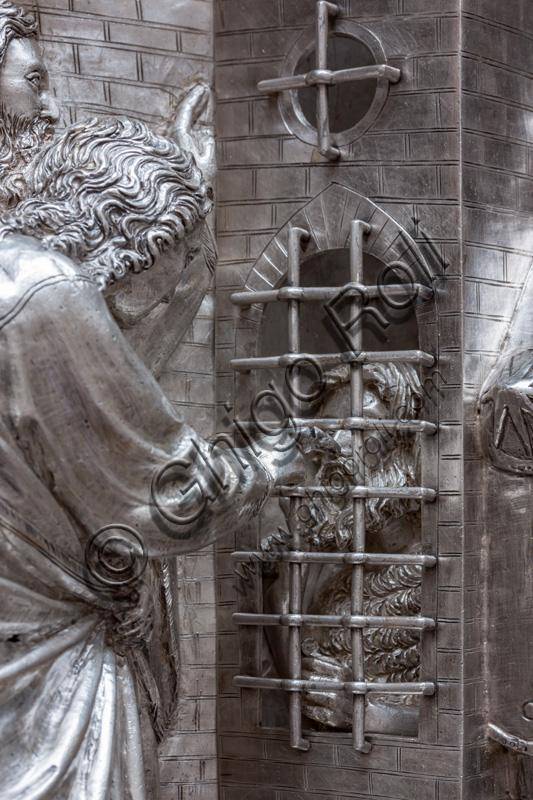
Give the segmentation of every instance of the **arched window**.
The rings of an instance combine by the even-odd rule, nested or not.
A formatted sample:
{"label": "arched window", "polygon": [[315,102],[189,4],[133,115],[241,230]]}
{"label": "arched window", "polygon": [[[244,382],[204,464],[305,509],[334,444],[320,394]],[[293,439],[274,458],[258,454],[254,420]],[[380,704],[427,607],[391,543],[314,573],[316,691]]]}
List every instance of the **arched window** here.
{"label": "arched window", "polygon": [[[244,548],[233,554],[245,579],[242,608],[233,618],[243,631],[243,668],[251,673],[237,676],[234,683],[244,689],[287,695],[291,747],[309,749],[302,725],[352,731],[354,748],[368,752],[367,732],[417,735],[420,699],[434,695],[433,658],[426,644],[435,629],[433,583],[424,576],[436,566],[432,504],[436,497],[432,464],[437,426],[435,397],[428,402],[438,371],[430,339],[434,318],[432,276],[416,244],[400,226],[372,202],[346,187],[333,184],[305,207],[275,236],[251,271],[244,290],[231,298],[241,310],[237,327],[236,396],[248,399],[241,409],[239,428],[245,437],[282,424],[309,425],[330,434],[337,446],[317,444],[316,469],[301,485],[280,487],[259,523],[255,549]],[[276,725],[283,721],[284,703],[271,703],[262,723]]]}

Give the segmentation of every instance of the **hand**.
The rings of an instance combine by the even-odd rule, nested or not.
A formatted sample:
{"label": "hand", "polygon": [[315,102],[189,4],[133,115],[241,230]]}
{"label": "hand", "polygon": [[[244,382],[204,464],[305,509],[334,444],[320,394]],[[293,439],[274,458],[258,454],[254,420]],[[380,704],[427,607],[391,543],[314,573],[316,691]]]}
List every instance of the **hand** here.
{"label": "hand", "polygon": [[308,427],[299,430],[295,439],[299,448],[303,454],[311,454],[315,456],[322,454],[330,456],[339,456],[341,453],[341,447],[331,435],[316,427]]}
{"label": "hand", "polygon": [[215,143],[213,119],[214,111],[214,95],[210,87],[204,83],[199,83],[191,89],[181,102],[173,125],[170,131],[170,136],[175,140],[182,150],[192,153],[198,166],[202,172],[204,179],[211,183],[215,180],[216,170]]}
{"label": "hand", "polygon": [[[352,721],[352,704],[351,699],[346,692],[335,691],[328,694],[320,693],[303,693],[303,712],[309,718],[338,729],[350,730]],[[319,654],[302,658],[302,679],[320,681],[327,679],[334,681],[345,682],[352,680],[351,671],[332,658]]]}
{"label": "hand", "polygon": [[[367,696],[365,701],[367,728],[370,732],[409,736],[416,736],[418,729],[418,708],[398,704],[389,704]],[[351,730],[352,722],[353,702],[352,697],[345,692],[317,693],[308,692],[303,694],[303,713],[309,718],[340,730]],[[353,678],[350,669],[342,665],[335,659],[316,652],[302,659],[302,679],[311,681],[328,679],[343,682],[351,682]],[[307,640],[308,646],[305,641],[301,644],[303,651],[311,652],[316,644]]]}
{"label": "hand", "polygon": [[310,477],[316,470],[312,462],[322,454],[340,454],[340,447],[329,435],[316,428],[307,427],[294,430],[289,428],[281,432],[275,431],[256,440],[254,444],[254,452],[263,465],[272,476],[273,486],[296,485],[303,486],[307,484]]}
{"label": "hand", "polygon": [[299,485],[305,483],[306,474],[304,460],[296,443],[294,435],[288,431],[283,431],[264,436],[254,442],[253,452],[270,474],[273,482],[273,486],[292,484]]}

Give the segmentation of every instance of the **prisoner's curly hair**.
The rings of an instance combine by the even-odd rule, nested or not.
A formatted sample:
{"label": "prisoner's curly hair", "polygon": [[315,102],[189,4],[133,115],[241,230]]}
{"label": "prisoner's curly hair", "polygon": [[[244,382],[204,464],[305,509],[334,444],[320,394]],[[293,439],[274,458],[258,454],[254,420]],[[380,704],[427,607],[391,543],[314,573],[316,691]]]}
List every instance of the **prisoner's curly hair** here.
{"label": "prisoner's curly hair", "polygon": [[36,35],[37,29],[37,24],[34,18],[22,8],[9,0],[0,0],[0,66],[5,59],[8,47],[11,41],[16,38],[23,38]]}
{"label": "prisoner's curly hair", "polygon": [[129,271],[137,272],[150,267],[162,252],[194,230],[212,208],[212,189],[204,180],[191,155],[182,151],[173,141],[154,133],[143,123],[123,117],[105,119],[94,118],[67,128],[45,150],[36,163],[30,186],[30,197],[0,219],[0,236],[13,232],[34,236],[47,248],[59,251],[76,261],[103,287],[122,277]]}
{"label": "prisoner's curly hair", "polygon": [[[389,418],[393,420],[407,420],[416,419],[422,406],[422,394],[420,378],[416,370],[410,363],[392,363],[381,362],[373,364],[365,364],[363,370],[364,387],[375,393],[387,406]],[[314,384],[311,388],[317,392],[317,398],[316,405],[320,407],[335,392],[350,383],[350,366],[342,365],[325,372],[321,377],[321,381]]]}
{"label": "prisoner's curly hair", "polygon": [[[320,485],[332,488],[339,485],[348,486],[356,482],[361,460],[365,461],[367,483],[373,487],[395,486],[399,488],[419,485],[419,445],[416,436],[400,430],[393,433],[380,427],[378,419],[373,437],[378,446],[375,455],[368,454],[355,460],[345,451],[339,456],[322,464],[316,478]],[[387,419],[401,421],[417,419],[422,403],[421,381],[417,371],[411,364],[380,363],[363,366],[364,387],[382,400],[387,407]],[[308,532],[310,544],[323,550],[346,549],[350,546],[353,530],[353,507],[347,496],[332,500],[327,494],[314,501],[310,511],[313,523]],[[387,520],[404,518],[410,520],[414,528],[419,527],[419,502],[408,498],[370,498],[365,500],[366,528],[368,533],[379,532]],[[347,389],[350,379],[350,368],[344,365],[324,373],[325,400],[335,391]]]}

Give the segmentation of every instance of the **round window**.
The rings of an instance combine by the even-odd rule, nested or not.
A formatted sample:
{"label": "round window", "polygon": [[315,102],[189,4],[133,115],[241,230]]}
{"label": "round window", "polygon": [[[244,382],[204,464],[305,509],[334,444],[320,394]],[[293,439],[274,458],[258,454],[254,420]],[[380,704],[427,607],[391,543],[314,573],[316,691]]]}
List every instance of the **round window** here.
{"label": "round window", "polygon": [[[332,133],[339,133],[355,127],[368,113],[373,103],[377,88],[377,78],[357,82],[334,85],[329,88],[329,110],[330,128]],[[328,48],[328,69],[332,71],[375,65],[375,58],[370,49],[360,40],[345,36],[334,35],[329,37]],[[298,100],[303,115],[312,126],[316,128],[316,89],[312,87],[298,90]],[[298,62],[296,70],[297,74],[306,74],[316,69],[316,50],[303,56]]]}
{"label": "round window", "polygon": [[[381,111],[388,95],[389,85],[387,78],[375,78],[337,84],[329,87],[329,115],[333,146],[340,147],[349,145],[368,129]],[[387,63],[384,51],[379,41],[369,30],[354,22],[342,19],[335,22],[335,28],[328,40],[328,70],[334,72],[342,70]],[[279,100],[282,116],[289,130],[300,139],[309,144],[317,145],[316,115],[317,89],[313,86],[279,93]],[[314,26],[310,26],[301,35],[289,53],[282,70],[283,77],[306,74],[316,69],[316,32]]]}

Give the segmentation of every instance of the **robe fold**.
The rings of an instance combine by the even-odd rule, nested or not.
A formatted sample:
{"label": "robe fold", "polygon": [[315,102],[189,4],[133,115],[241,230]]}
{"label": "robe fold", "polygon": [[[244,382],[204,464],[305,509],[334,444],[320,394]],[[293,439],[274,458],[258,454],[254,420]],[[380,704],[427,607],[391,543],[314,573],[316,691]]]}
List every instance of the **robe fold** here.
{"label": "robe fold", "polygon": [[[0,243],[0,618],[0,776],[3,800],[156,800],[159,794],[155,737],[150,724],[158,698],[145,648],[150,626],[151,560],[196,551],[214,540],[217,534],[257,514],[268,492],[271,476],[252,455],[239,456],[211,448],[189,428],[128,344],[110,314],[98,288],[68,259],[44,250],[33,239],[10,235]],[[87,550],[100,530],[114,524],[135,531],[147,557],[147,566],[133,586],[103,584],[87,566]],[[154,479],[179,458],[188,481],[162,480],[154,496]],[[140,623],[130,635],[126,623],[137,615]]]}

